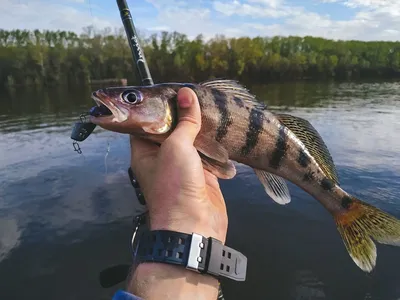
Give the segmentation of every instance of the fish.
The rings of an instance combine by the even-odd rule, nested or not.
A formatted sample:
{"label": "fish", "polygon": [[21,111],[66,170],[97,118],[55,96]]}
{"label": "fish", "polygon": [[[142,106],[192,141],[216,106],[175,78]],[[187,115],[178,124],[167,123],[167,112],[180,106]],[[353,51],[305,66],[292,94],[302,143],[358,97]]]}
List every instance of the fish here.
{"label": "fish", "polygon": [[107,130],[141,137],[160,145],[173,131],[177,122],[177,92],[184,87],[192,89],[197,95],[201,111],[202,125],[194,143],[203,163],[203,167],[220,179],[232,179],[236,174],[235,161],[251,168],[263,186],[267,195],[278,204],[285,205],[292,202],[287,181],[299,187],[316,199],[332,216],[345,247],[354,263],[363,271],[369,273],[375,268],[377,255],[375,242],[395,246],[400,246],[400,221],[395,217],[357,198],[341,188],[336,167],[328,148],[322,137],[308,120],[289,114],[270,111],[266,105],[257,100],[251,92],[237,81],[228,79],[215,79],[197,83],[161,83],[149,86],[130,86],[105,88],[93,92],[92,97],[97,105],[93,110],[91,122]]}

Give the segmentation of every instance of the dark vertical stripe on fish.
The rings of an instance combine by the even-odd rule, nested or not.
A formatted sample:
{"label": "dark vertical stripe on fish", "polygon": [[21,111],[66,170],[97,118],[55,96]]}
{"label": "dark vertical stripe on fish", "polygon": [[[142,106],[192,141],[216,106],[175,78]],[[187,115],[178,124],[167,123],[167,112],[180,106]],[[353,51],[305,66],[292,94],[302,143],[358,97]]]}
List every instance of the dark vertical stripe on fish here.
{"label": "dark vertical stripe on fish", "polygon": [[275,146],[275,149],[272,155],[270,162],[271,167],[275,168],[275,169],[279,168],[280,165],[286,153],[287,147],[287,136],[285,130],[285,126],[281,126],[279,130],[279,131]]}
{"label": "dark vertical stripe on fish", "polygon": [[313,180],[314,180],[314,173],[312,171],[308,171],[308,172],[304,174],[303,179],[304,181],[309,182]]}
{"label": "dark vertical stripe on fish", "polygon": [[353,202],[351,198],[348,196],[344,196],[341,201],[341,206],[346,209],[348,209],[351,205],[352,201]]}
{"label": "dark vertical stripe on fish", "polygon": [[335,185],[333,181],[328,178],[323,178],[325,179],[322,179],[321,183],[321,187],[326,190],[331,191]]}
{"label": "dark vertical stripe on fish", "polygon": [[219,122],[216,134],[216,141],[221,142],[221,141],[226,135],[228,131],[228,127],[233,123],[232,118],[227,105],[228,105],[226,94],[221,92],[220,91],[216,89],[212,89],[212,93],[214,97],[214,100],[217,106],[218,110],[220,114]]}
{"label": "dark vertical stripe on fish", "polygon": [[199,101],[199,104],[201,111],[204,107],[204,100],[207,96],[206,92],[201,88],[197,88],[199,87],[193,84],[183,84],[182,87],[187,87],[193,90],[197,97]]}
{"label": "dark vertical stripe on fish", "polygon": [[247,155],[254,149],[257,144],[261,131],[263,130],[264,114],[263,112],[255,108],[252,108],[249,115],[249,123],[246,135],[246,141],[245,145],[241,148],[241,153],[243,156]]}
{"label": "dark vertical stripe on fish", "polygon": [[244,104],[242,99],[236,96],[233,98],[233,99],[236,105],[241,108],[244,107]]}
{"label": "dark vertical stripe on fish", "polygon": [[305,153],[303,149],[300,149],[299,154],[298,160],[297,160],[300,165],[305,168],[306,167],[310,164],[311,161],[307,154]]}

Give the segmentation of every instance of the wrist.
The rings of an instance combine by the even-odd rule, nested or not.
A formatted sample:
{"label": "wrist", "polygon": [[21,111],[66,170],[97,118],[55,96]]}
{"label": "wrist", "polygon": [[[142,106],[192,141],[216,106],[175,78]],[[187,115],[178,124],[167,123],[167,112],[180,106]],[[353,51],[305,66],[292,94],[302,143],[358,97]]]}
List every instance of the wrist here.
{"label": "wrist", "polygon": [[226,215],[222,215],[219,213],[211,212],[206,214],[202,213],[203,214],[190,215],[182,213],[153,213],[149,210],[149,230],[170,230],[189,234],[196,233],[208,238],[208,237],[212,237],[220,241],[225,245],[228,225],[228,220]]}
{"label": "wrist", "polygon": [[137,266],[128,284],[128,291],[145,299],[212,299],[216,299],[218,294],[218,280],[210,275],[196,273],[181,267],[162,263],[143,263]]}
{"label": "wrist", "polygon": [[[218,280],[219,275],[235,280],[241,281],[245,280],[247,258],[242,254],[231,248],[222,245],[222,243],[214,238],[207,238],[198,234],[186,234],[169,229],[165,230],[160,229],[144,232],[141,238],[140,246],[135,252],[138,256],[137,263],[143,262],[138,265],[128,285],[129,291],[147,299],[171,298],[178,299],[216,299],[219,287]],[[193,272],[194,269],[201,273]]]}
{"label": "wrist", "polygon": [[[163,298],[168,299],[217,299],[219,286],[218,279],[210,274],[198,273],[184,267],[175,265],[158,262],[142,262],[134,267],[128,285],[128,291],[136,295],[145,299],[159,299]],[[199,221],[195,222],[180,221],[176,219],[160,222],[160,218],[156,218],[157,222],[151,222],[150,218],[149,230],[153,231],[158,230],[166,230],[184,233],[191,235],[193,232],[204,236],[218,238],[221,234],[214,233],[214,230],[210,229],[210,225]],[[226,231],[223,235],[223,239],[225,242]],[[186,230],[189,226],[192,230]]]}

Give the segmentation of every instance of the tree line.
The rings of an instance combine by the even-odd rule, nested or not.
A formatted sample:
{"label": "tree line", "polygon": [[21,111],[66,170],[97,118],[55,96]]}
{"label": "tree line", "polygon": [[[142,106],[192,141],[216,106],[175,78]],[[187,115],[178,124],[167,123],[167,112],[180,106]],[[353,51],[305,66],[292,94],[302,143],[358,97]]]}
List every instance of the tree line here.
{"label": "tree line", "polygon": [[[308,79],[339,79],[390,78],[400,77],[400,42],[378,41],[368,42],[352,40],[333,40],[310,36],[300,37],[295,36],[283,37],[249,37],[229,38],[219,35],[207,41],[202,35],[190,40],[186,35],[176,32],[162,32],[160,33],[141,37],[140,41],[155,82],[176,81],[196,82],[214,77],[222,77],[236,79],[244,82],[263,83],[275,80]],[[80,36],[73,32],[57,31],[0,30],[0,85],[19,85],[86,84],[92,80],[108,78],[127,78],[130,83],[136,82],[134,66],[129,46],[123,29],[117,30],[106,29],[99,32],[92,27],[86,27]]]}

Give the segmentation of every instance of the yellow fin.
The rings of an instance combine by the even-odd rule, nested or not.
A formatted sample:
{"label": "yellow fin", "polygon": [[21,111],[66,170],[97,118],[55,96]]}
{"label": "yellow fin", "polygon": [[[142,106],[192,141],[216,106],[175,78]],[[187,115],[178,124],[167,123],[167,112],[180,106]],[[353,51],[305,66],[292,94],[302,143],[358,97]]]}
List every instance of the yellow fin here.
{"label": "yellow fin", "polygon": [[394,217],[384,212],[373,206],[363,202],[355,197],[348,197],[346,202],[347,208],[345,212],[341,212],[334,216],[338,230],[342,237],[344,243],[349,254],[355,263],[363,270],[367,272],[371,272],[375,266],[377,254],[375,245],[373,240],[380,243],[400,246],[400,221]]}

